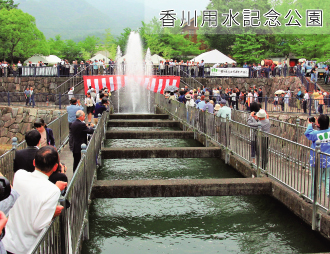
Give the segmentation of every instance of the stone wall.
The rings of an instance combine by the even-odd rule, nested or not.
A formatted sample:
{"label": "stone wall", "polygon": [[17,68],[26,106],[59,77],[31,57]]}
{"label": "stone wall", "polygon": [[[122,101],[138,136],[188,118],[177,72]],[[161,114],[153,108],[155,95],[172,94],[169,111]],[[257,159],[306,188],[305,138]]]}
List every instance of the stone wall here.
{"label": "stone wall", "polygon": [[38,118],[43,118],[47,124],[56,119],[59,115],[59,113],[64,113],[64,111],[58,110],[46,110],[33,108],[19,107],[6,107],[0,106],[0,144],[10,144],[12,143],[11,139],[14,137],[17,137],[19,142],[23,141],[26,132],[32,129],[34,121]]}
{"label": "stone wall", "polygon": [[53,93],[56,88],[67,80],[68,80],[68,77],[0,77],[0,92],[24,92],[27,86],[31,86],[34,88],[34,92],[37,93]]}
{"label": "stone wall", "polygon": [[[222,86],[223,89],[228,88],[234,88],[237,86],[240,90],[245,91],[251,87],[256,86],[256,88],[262,87],[263,91],[263,95],[269,97],[273,97],[275,91],[281,89],[286,91],[288,87],[294,94],[298,92],[298,88],[303,86],[300,79],[296,77],[276,77],[274,78],[195,78],[206,87],[211,88]],[[197,88],[201,86],[196,82],[192,85],[193,88]],[[190,84],[188,78],[181,78],[184,82]]]}

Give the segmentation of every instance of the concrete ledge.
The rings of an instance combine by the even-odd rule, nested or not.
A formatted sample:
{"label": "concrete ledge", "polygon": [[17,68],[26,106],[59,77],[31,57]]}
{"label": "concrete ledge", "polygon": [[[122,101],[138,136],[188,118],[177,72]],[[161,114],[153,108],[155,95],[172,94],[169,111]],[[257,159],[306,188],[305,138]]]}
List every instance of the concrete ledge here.
{"label": "concrete ledge", "polygon": [[169,116],[165,114],[112,114],[110,117],[110,119],[169,119]]}
{"label": "concrete ledge", "polygon": [[102,148],[101,153],[102,159],[125,159],[136,158],[134,159],[141,158],[205,158],[220,157],[221,149],[216,147],[176,147],[156,148]]}
{"label": "concrete ledge", "polygon": [[271,194],[271,181],[267,178],[238,178],[236,179],[212,179],[168,180],[127,180],[123,181],[119,180],[107,181],[96,181],[92,190],[92,198],[131,198],[154,197],[177,197],[200,196],[226,196],[249,195],[256,195]]}
{"label": "concrete ledge", "polygon": [[194,132],[182,131],[107,131],[106,134],[106,139],[193,139],[194,137]]}
{"label": "concrete ledge", "polygon": [[179,123],[178,121],[166,120],[160,120],[144,121],[124,120],[112,120],[108,121],[108,127],[179,127]]}

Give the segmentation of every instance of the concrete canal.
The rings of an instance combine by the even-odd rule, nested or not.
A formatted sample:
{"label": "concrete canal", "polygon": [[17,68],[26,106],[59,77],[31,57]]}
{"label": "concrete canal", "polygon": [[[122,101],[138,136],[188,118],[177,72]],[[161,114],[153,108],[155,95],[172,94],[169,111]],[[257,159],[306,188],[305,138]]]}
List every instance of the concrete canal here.
{"label": "concrete canal", "polygon": [[[97,198],[92,201],[89,217],[90,223],[90,239],[83,244],[82,253],[235,253],[307,253],[330,252],[330,244],[298,218],[291,213],[287,208],[267,195],[255,196],[216,196],[186,197],[110,198]],[[197,150],[205,148],[188,133],[182,133],[174,123],[166,123],[169,119],[152,120],[148,119],[138,120],[124,120],[114,119],[109,122],[109,127],[103,153],[103,164],[98,171],[98,180],[117,181],[162,180],[217,179],[242,179],[241,175],[222,161],[214,156],[215,151]],[[179,152],[179,149],[190,149],[188,153]],[[154,125],[150,124],[159,121]]]}

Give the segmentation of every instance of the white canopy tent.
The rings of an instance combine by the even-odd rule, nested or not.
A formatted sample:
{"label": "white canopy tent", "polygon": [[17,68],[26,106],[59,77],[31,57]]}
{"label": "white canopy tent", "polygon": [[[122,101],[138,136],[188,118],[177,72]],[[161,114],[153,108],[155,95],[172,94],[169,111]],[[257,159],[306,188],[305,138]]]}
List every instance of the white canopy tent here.
{"label": "white canopy tent", "polygon": [[39,55],[35,55],[29,58],[25,61],[24,62],[25,66],[30,61],[33,63],[31,64],[36,64],[40,61],[41,61],[46,64],[51,65],[57,64],[57,63],[61,62],[61,59],[58,57],[54,55],[45,56]]}
{"label": "white canopy tent", "polygon": [[151,56],[151,60],[154,65],[159,65],[160,61],[164,61],[165,63],[165,59],[162,57],[156,54],[155,54]]}
{"label": "white canopy tent", "polygon": [[201,60],[204,60],[204,63],[207,64],[226,63],[226,62],[229,64],[235,63],[237,62],[222,53],[216,49],[211,51],[203,53],[200,55],[190,60],[196,62],[201,62]]}
{"label": "white canopy tent", "polygon": [[106,64],[107,63],[111,60],[102,54],[99,53],[97,54],[89,60],[93,61],[97,60],[100,61],[98,60],[103,60],[104,59]]}

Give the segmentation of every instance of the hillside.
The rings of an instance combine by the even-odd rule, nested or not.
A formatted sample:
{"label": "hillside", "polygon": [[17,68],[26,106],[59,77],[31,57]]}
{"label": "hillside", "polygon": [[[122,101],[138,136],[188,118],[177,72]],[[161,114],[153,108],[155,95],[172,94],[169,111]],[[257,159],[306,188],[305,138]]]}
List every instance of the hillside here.
{"label": "hillside", "polygon": [[36,19],[37,27],[43,32],[47,39],[60,33],[63,39],[73,39],[77,41],[88,35],[99,35],[104,33],[106,28],[111,28],[112,34],[120,34],[122,31],[122,27],[119,21],[111,15],[107,15],[102,12],[89,3],[84,0],[75,1],[77,0],[19,0],[14,3],[20,2],[19,8],[35,17]]}

